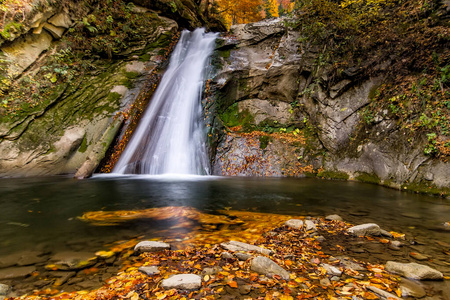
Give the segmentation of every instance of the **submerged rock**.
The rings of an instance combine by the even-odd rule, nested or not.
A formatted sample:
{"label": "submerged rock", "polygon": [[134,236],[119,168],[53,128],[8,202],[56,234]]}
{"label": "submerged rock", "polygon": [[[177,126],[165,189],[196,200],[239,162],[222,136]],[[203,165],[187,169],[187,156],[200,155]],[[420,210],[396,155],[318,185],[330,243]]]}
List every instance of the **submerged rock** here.
{"label": "submerged rock", "polygon": [[4,296],[8,294],[10,292],[11,288],[11,287],[5,284],[1,284],[0,282],[0,296]]}
{"label": "submerged rock", "polygon": [[88,252],[61,252],[52,257],[51,260],[53,263],[45,266],[46,269],[51,270],[59,270],[63,271],[74,270],[78,270],[86,268],[92,266],[97,262],[97,258],[92,253]]}
{"label": "submerged rock", "polygon": [[371,291],[380,296],[381,296],[382,299],[389,299],[402,300],[396,296],[395,295],[385,291],[376,287],[372,286],[368,285],[370,286],[367,286],[367,289],[371,290]]}
{"label": "submerged rock", "polygon": [[413,281],[403,278],[402,278],[399,284],[400,286],[401,292],[403,297],[408,297],[421,298],[427,295],[423,287],[419,284]]}
{"label": "submerged rock", "polygon": [[147,252],[154,252],[158,251],[169,250],[171,246],[168,244],[163,242],[153,241],[141,241],[143,242],[139,242],[135,247],[134,250],[136,253]]}
{"label": "submerged rock", "polygon": [[0,280],[14,279],[26,277],[30,275],[37,269],[33,266],[27,266],[25,267],[14,267],[3,269],[0,270]]}
{"label": "submerged rock", "polygon": [[269,255],[273,252],[271,250],[260,247],[253,245],[241,242],[235,241],[229,241],[231,242],[223,243],[221,245],[222,247],[230,251],[253,251],[267,255]]}
{"label": "submerged rock", "polygon": [[289,280],[290,277],[288,272],[269,258],[262,256],[258,256],[251,261],[251,270],[264,275],[268,277],[272,277],[275,275],[281,276],[280,277],[285,280]]}
{"label": "submerged rock", "polygon": [[167,279],[163,280],[161,285],[165,289],[172,289],[191,290],[195,290],[200,288],[201,286],[201,277],[197,275],[193,274],[179,274],[170,277]]}
{"label": "submerged rock", "polygon": [[415,263],[401,263],[392,261],[388,261],[385,266],[385,270],[392,273],[400,275],[407,278],[418,280],[442,280],[444,275],[440,272],[428,266]]}
{"label": "submerged rock", "polygon": [[348,232],[354,235],[359,236],[373,235],[377,236],[381,234],[381,229],[377,224],[371,223],[366,223],[368,224],[363,224],[355,226],[352,227],[348,229]]}

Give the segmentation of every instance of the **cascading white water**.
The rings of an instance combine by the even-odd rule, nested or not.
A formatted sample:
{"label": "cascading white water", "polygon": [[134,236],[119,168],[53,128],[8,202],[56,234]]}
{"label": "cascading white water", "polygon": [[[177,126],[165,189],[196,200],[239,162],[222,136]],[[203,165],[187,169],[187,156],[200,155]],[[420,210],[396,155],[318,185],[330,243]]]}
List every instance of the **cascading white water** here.
{"label": "cascading white water", "polygon": [[202,116],[201,95],[203,90],[204,74],[207,67],[208,59],[212,52],[217,34],[213,33],[205,33],[205,29],[199,28],[192,32],[184,30],[172,54],[169,65],[151,101],[130,141],[113,169],[113,173],[126,174],[188,174],[205,175],[209,174],[209,161],[206,148],[205,130]]}

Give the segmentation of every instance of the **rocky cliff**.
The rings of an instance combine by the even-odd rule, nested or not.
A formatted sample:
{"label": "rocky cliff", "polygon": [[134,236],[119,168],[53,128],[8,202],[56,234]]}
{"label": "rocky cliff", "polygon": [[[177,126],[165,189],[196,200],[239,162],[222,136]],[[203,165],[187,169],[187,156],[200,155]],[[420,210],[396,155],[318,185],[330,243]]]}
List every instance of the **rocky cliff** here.
{"label": "rocky cliff", "polygon": [[[408,189],[446,195],[450,186],[450,169],[447,158],[432,156],[424,151],[430,143],[424,131],[408,134],[392,110],[384,107],[382,102],[377,103],[380,109],[368,119],[368,109],[372,106],[377,107],[375,96],[386,81],[390,80],[388,71],[395,63],[395,57],[370,61],[364,61],[344,69],[336,76],[330,63],[323,62],[324,47],[302,42],[301,31],[289,25],[293,20],[275,19],[258,23],[233,26],[229,35],[223,37],[219,43],[215,63],[219,71],[210,85],[216,103],[211,142],[214,154],[214,173],[222,175],[261,176],[315,176],[328,178],[356,180],[376,183],[399,189]],[[370,72],[363,73],[362,69],[369,65]]]}
{"label": "rocky cliff", "polygon": [[201,26],[208,26],[215,29],[223,29],[221,23],[206,17],[201,2],[185,1],[137,1],[133,2],[92,0],[94,1],[40,1],[28,6],[15,7],[16,14],[4,12],[0,42],[0,176],[26,176],[75,173],[82,177],[89,175],[97,166],[119,130],[130,122],[129,115],[137,113],[133,105],[137,100],[145,107],[144,97],[154,88],[171,46],[177,40],[177,32],[184,28],[190,29]]}

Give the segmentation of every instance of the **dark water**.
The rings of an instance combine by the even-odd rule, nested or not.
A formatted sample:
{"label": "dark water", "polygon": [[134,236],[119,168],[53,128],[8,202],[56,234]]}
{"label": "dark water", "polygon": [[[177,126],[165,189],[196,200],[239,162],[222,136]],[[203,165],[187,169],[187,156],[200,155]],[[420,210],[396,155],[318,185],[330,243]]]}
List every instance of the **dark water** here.
{"label": "dark water", "polygon": [[93,226],[80,221],[77,217],[88,211],[107,210],[129,210],[168,206],[191,206],[206,212],[213,212],[220,209],[244,210],[285,214],[320,216],[335,213],[340,215],[347,221],[357,224],[368,222],[375,222],[385,229],[406,233],[410,236],[428,240],[438,240],[450,243],[450,232],[444,230],[442,224],[450,220],[450,201],[439,198],[413,194],[362,183],[305,179],[270,178],[266,179],[248,178],[190,177],[186,178],[154,177],[107,177],[79,181],[65,177],[10,179],[0,179],[0,254],[2,255],[25,249],[30,250],[46,247],[56,251],[77,245],[80,250],[84,247],[91,250],[101,249],[106,243],[139,235],[150,237],[164,224],[141,221],[110,227]]}

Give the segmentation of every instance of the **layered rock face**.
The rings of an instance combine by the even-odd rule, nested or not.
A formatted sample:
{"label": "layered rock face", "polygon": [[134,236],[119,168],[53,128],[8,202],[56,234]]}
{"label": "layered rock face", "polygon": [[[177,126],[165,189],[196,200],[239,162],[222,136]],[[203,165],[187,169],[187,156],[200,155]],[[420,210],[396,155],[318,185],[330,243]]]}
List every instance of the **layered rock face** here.
{"label": "layered rock face", "polygon": [[400,125],[385,111],[375,117],[374,125],[369,128],[363,125],[362,111],[368,104],[375,90],[385,78],[384,72],[391,62],[379,61],[373,68],[372,76],[359,76],[358,68],[350,68],[344,71],[338,80],[331,78],[330,67],[320,62],[322,49],[301,42],[299,32],[285,26],[287,19],[275,19],[258,23],[233,26],[230,34],[219,42],[216,63],[219,69],[210,87],[215,91],[216,113],[213,141],[215,153],[214,173],[223,175],[266,176],[301,176],[306,173],[312,173],[322,177],[345,179],[355,179],[383,184],[391,187],[418,189],[417,186],[435,186],[439,192],[447,193],[450,185],[450,169],[447,162],[426,156],[423,151],[427,137],[418,137],[412,148],[400,130]]}
{"label": "layered rock face", "polygon": [[[209,19],[203,15],[198,5],[191,1],[177,1],[172,4],[166,1],[137,1],[133,3],[118,2],[114,5],[124,5],[119,10],[106,9],[103,13],[110,14],[104,21],[102,16],[96,15],[102,8],[69,1],[64,3],[46,4],[38,9],[24,9],[22,21],[12,22],[4,26],[0,40],[0,176],[29,176],[74,173],[81,177],[87,177],[94,171],[118,132],[127,121],[133,103],[155,85],[160,69],[164,67],[170,44],[176,42],[176,33],[183,28],[192,29],[199,26],[208,26]],[[90,50],[75,50],[90,40],[97,42]],[[126,32],[128,41],[124,41],[120,31]],[[220,27],[222,23],[215,23],[212,27]]]}

